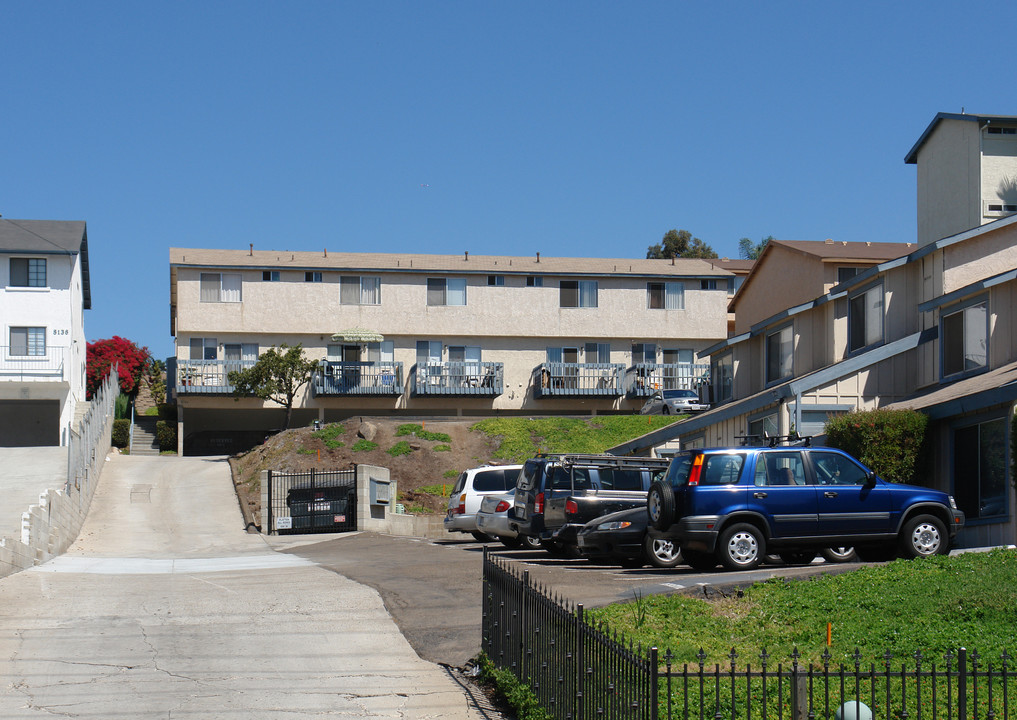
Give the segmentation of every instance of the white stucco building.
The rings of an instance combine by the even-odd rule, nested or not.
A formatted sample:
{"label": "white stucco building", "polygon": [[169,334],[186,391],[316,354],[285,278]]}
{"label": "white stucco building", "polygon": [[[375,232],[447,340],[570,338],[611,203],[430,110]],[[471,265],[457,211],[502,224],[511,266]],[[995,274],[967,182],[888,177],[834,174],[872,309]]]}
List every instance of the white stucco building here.
{"label": "white stucco building", "polygon": [[727,335],[727,306],[743,264],[732,271],[720,260],[603,259],[496,256],[267,251],[251,249],[235,251],[175,248],[170,250],[172,331],[176,339],[175,373],[169,384],[176,390],[181,446],[186,450],[186,437],[203,432],[261,430],[280,426],[282,414],[277,406],[252,398],[233,399],[228,372],[250,364],[270,346],[302,344],[307,356],[320,361],[319,372],[295,405],[294,424],[337,420],[351,415],[486,416],[501,414],[595,414],[636,412],[657,387],[700,387],[708,378],[701,351]]}
{"label": "white stucco building", "polygon": [[85,401],[85,373],[86,345],[83,312],[91,307],[86,222],[0,219],[0,324],[3,334],[0,340],[0,447],[66,445],[77,405]]}

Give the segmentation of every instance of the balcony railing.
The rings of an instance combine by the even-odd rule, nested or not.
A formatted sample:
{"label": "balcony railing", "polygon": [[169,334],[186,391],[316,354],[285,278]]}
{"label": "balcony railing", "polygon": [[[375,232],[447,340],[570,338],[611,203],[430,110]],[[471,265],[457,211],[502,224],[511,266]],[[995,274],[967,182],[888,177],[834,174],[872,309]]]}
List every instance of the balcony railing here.
{"label": "balcony railing", "polygon": [[234,386],[229,383],[229,373],[251,368],[256,362],[252,360],[178,360],[176,385],[178,394],[183,395],[190,395],[199,394],[212,395],[233,394]]}
{"label": "balcony railing", "polygon": [[312,384],[314,396],[342,396],[365,395],[400,396],[403,392],[403,362],[346,362],[322,360],[313,377]]}
{"label": "balcony railing", "polygon": [[536,397],[618,396],[622,394],[624,365],[611,363],[579,363],[549,362],[538,366],[533,372],[533,381]]}
{"label": "balcony railing", "polygon": [[419,396],[441,395],[446,396],[470,396],[493,397],[503,394],[504,385],[504,365],[500,362],[465,361],[466,362],[418,363],[414,368],[414,393]]}
{"label": "balcony railing", "polygon": [[658,390],[667,390],[688,389],[698,391],[700,386],[709,383],[709,364],[678,363],[672,364],[648,363],[639,363],[626,369],[625,378],[626,394],[630,397],[650,397]]}
{"label": "balcony railing", "polygon": [[[64,347],[46,347],[44,355],[34,355],[12,354],[10,346],[0,346],[0,381],[59,381],[65,379],[65,371],[68,348]],[[19,348],[17,352],[24,352],[24,348]]]}

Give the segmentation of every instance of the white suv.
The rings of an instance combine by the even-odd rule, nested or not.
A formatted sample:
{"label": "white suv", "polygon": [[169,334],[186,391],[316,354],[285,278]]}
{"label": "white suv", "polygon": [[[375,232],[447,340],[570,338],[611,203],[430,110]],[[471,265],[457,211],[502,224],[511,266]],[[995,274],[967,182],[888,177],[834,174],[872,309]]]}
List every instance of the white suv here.
{"label": "white suv", "polygon": [[517,476],[523,465],[488,465],[464,471],[459,475],[451,494],[444,523],[445,528],[450,532],[471,533],[477,540],[486,541],[491,539],[477,529],[476,515],[485,496],[501,494],[514,490]]}

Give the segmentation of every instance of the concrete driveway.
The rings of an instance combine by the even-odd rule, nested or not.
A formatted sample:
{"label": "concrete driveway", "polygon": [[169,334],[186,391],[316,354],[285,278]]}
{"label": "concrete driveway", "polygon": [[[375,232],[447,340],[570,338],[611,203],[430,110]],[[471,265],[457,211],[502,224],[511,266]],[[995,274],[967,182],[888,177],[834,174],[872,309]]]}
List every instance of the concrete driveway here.
{"label": "concrete driveway", "polygon": [[242,718],[246,720],[300,716],[359,718],[477,718],[463,691],[443,669],[419,658],[395,626],[377,592],[297,556],[277,553],[259,536],[246,534],[224,460],[116,456],[105,468],[90,513],[77,543],[63,556],[47,564],[0,580],[0,716],[6,720],[54,715],[73,718]]}

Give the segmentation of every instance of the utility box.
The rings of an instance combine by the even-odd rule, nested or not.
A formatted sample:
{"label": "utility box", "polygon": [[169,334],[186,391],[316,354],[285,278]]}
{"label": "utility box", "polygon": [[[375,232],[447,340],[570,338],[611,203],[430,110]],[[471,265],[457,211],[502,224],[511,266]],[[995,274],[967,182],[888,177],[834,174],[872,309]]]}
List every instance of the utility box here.
{"label": "utility box", "polygon": [[388,506],[392,504],[391,481],[387,479],[380,479],[373,476],[369,478],[370,495],[369,496],[371,505]]}

